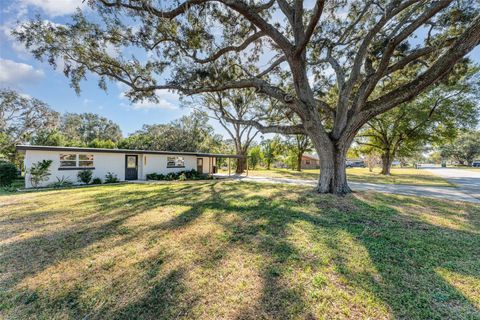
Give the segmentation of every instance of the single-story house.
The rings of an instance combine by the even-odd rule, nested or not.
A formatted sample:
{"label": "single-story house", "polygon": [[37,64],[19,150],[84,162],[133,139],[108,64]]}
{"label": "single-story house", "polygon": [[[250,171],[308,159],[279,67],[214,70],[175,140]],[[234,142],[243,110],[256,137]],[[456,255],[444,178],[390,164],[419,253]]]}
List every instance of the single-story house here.
{"label": "single-story house", "polygon": [[49,179],[41,184],[45,186],[63,177],[72,182],[77,182],[77,173],[82,170],[93,170],[93,178],[97,177],[103,180],[108,172],[115,174],[120,181],[131,180],[146,180],[146,175],[152,173],[167,174],[171,172],[186,171],[194,169],[205,174],[212,174],[216,172],[216,158],[240,158],[241,156],[235,155],[189,152],[155,151],[151,150],[138,150],[91,148],[48,146],[18,145],[16,150],[25,154],[24,164],[26,172],[25,188],[32,187],[28,176],[28,172],[32,165],[43,160],[52,160]]}
{"label": "single-story house", "polygon": [[302,157],[301,164],[301,169],[318,169],[320,166],[320,161],[317,155],[304,154]]}

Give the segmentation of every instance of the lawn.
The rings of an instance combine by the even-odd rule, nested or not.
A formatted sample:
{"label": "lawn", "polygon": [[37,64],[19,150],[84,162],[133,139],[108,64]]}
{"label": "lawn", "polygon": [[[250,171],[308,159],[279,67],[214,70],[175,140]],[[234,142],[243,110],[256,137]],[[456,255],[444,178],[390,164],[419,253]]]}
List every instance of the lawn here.
{"label": "lawn", "polygon": [[121,185],[25,193],[0,197],[0,319],[321,319],[325,318],[348,319],[480,319],[480,208],[475,204],[373,193],[356,193],[343,198],[315,194],[307,187],[257,184],[233,181],[167,184]]}
{"label": "lawn", "polygon": [[[373,172],[369,172],[368,168],[347,168],[347,177],[349,181],[356,182],[383,184],[406,184],[413,185],[436,186],[443,186],[452,187],[455,186],[444,179],[424,170],[409,168],[392,168],[390,176],[379,175],[380,169],[376,168]],[[319,171],[318,169],[311,169],[303,170],[300,172],[287,169],[273,169],[269,170],[263,169],[257,170],[249,170],[249,175],[253,176],[276,177],[280,178],[303,179],[315,180],[318,179]]]}

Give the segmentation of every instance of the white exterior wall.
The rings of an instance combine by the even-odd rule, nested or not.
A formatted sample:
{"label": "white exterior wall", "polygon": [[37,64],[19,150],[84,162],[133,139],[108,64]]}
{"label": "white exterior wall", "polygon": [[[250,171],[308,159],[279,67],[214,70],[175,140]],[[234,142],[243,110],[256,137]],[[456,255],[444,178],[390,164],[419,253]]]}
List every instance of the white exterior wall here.
{"label": "white exterior wall", "polygon": [[[108,172],[115,173],[120,181],[125,181],[125,155],[137,155],[134,153],[119,153],[97,152],[58,151],[36,150],[26,150],[24,163],[27,172],[34,163],[43,160],[52,160],[49,179],[40,185],[45,186],[51,183],[55,182],[63,177],[68,178],[72,183],[77,183],[77,173],[81,170],[59,170],[60,164],[60,154],[65,154],[69,153],[76,154],[93,154],[94,158],[93,162],[94,166],[92,178],[101,178],[104,182],[105,176]],[[183,155],[185,168],[167,168],[167,157],[170,155],[156,154],[138,154],[138,179],[142,180],[146,180],[146,174],[155,173],[168,174],[166,173],[197,169],[197,156],[191,155]],[[215,158],[210,159],[207,157],[203,157],[203,173],[210,173],[209,165],[215,165]],[[28,188],[32,187],[28,173],[25,180],[25,187]]]}
{"label": "white exterior wall", "polygon": [[143,171],[141,177],[139,173],[139,178],[146,179],[146,175],[152,173],[167,174],[171,172],[187,171],[189,170],[196,169],[196,162],[197,157],[189,155],[183,155],[185,168],[167,168],[167,157],[170,155],[152,154],[144,154],[142,158]]}
{"label": "white exterior wall", "polygon": [[[26,150],[25,158],[24,162],[26,171],[28,171],[32,165],[42,160],[53,160],[49,170],[51,174],[47,181],[43,182],[41,186],[45,186],[53,182],[57,182],[57,177],[60,178],[64,177],[69,179],[72,183],[77,183],[77,173],[81,170],[59,170],[60,164],[60,154],[74,153],[77,154],[94,154],[94,159],[93,178],[99,177],[103,181],[107,172],[111,172],[117,175],[119,180],[124,180],[125,176],[125,154],[109,153],[81,152],[59,151],[33,150]],[[25,187],[28,188],[32,187],[30,181],[28,173],[27,173],[25,181]]]}

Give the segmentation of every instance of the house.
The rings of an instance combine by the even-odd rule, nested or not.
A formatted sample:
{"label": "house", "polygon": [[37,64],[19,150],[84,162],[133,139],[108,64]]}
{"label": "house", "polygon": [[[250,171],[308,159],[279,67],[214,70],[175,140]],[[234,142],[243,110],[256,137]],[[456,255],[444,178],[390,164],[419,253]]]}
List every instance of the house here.
{"label": "house", "polygon": [[97,177],[103,180],[108,172],[115,174],[120,181],[131,180],[146,180],[146,175],[152,173],[167,174],[171,172],[185,171],[194,169],[205,174],[212,174],[216,172],[216,158],[240,158],[241,156],[235,155],[215,154],[191,152],[180,152],[145,150],[108,149],[94,148],[18,145],[17,151],[25,154],[24,164],[26,172],[25,187],[28,188],[32,186],[28,177],[28,171],[33,164],[43,160],[52,160],[49,179],[41,184],[45,186],[63,177],[72,182],[77,182],[77,173],[82,170],[93,170],[93,178]]}
{"label": "house", "polygon": [[305,154],[302,156],[301,165],[301,169],[316,169],[320,168],[320,163],[319,159],[317,155],[313,155]]}

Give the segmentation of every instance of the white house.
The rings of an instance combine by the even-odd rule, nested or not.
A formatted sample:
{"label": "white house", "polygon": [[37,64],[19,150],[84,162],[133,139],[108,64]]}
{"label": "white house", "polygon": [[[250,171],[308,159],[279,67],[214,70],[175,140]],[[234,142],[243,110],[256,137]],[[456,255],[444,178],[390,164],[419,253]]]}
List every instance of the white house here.
{"label": "white house", "polygon": [[120,181],[131,180],[146,180],[146,175],[152,173],[159,173],[163,174],[194,169],[202,173],[211,174],[216,172],[216,158],[240,158],[236,155],[214,154],[190,152],[179,152],[143,150],[109,149],[69,147],[45,146],[19,145],[16,151],[26,153],[24,162],[26,173],[25,188],[32,187],[28,176],[28,172],[32,165],[43,160],[52,160],[49,179],[41,185],[45,186],[62,178],[67,178],[73,182],[77,182],[77,173],[82,170],[93,170],[93,178],[97,177],[103,180],[108,172],[115,173]]}

